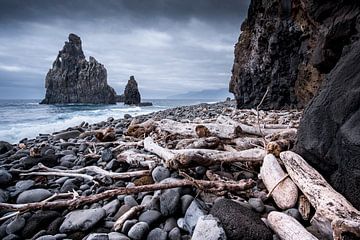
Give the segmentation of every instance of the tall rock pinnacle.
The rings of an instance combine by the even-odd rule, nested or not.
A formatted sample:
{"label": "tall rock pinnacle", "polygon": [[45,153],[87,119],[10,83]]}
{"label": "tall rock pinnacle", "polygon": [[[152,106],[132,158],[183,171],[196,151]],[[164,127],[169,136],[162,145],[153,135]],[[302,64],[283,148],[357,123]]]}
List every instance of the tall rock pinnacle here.
{"label": "tall rock pinnacle", "polygon": [[115,98],[116,94],[113,88],[107,84],[107,72],[104,66],[98,62],[92,57],[87,61],[83,52],[80,37],[72,33],[68,37],[69,41],[65,43],[64,47],[59,53],[52,67],[47,74],[45,81],[46,93],[45,99],[40,103],[45,104],[55,104],[78,103],[107,104],[116,104]]}
{"label": "tall rock pinnacle", "polygon": [[124,104],[132,105],[136,105],[140,104],[141,100],[141,98],[140,93],[138,89],[138,85],[134,77],[135,76],[130,76],[130,79],[129,79],[124,91]]}

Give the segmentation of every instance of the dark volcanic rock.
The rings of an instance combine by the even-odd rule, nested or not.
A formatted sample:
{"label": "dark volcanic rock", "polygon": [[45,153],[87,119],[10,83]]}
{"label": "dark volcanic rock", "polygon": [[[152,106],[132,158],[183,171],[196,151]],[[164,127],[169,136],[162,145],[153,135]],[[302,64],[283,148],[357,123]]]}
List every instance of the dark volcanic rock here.
{"label": "dark volcanic rock", "polygon": [[335,1],[311,0],[272,0],[266,1],[252,0],[248,12],[248,17],[242,25],[240,38],[235,48],[235,57],[229,89],[235,96],[238,108],[252,108],[259,104],[268,87],[270,87],[262,107],[267,108],[296,107],[304,107],[317,92],[326,74],[330,72],[341,57],[344,46],[350,43],[357,33],[356,23],[359,13],[358,2],[343,0]]}
{"label": "dark volcanic rock", "polygon": [[107,73],[105,67],[101,64],[97,62],[95,58],[90,57],[88,62],[83,54],[80,37],[70,33],[68,42],[66,42],[63,48],[59,53],[52,67],[47,74],[45,82],[46,92],[45,99],[40,103],[45,104],[55,104],[78,103],[108,104],[112,104],[116,103],[115,99],[116,93],[107,83]]}
{"label": "dark volcanic rock", "polygon": [[239,239],[244,240],[255,240],[259,239],[266,240],[272,240],[272,233],[266,226],[262,221],[259,215],[251,210],[231,200],[227,199],[219,199],[214,205],[210,212],[213,216],[219,219],[225,231],[226,235],[230,239],[235,240]]}
{"label": "dark volcanic rock", "polygon": [[4,141],[0,141],[0,154],[3,154],[13,149],[13,146],[9,143]]}
{"label": "dark volcanic rock", "polygon": [[30,238],[38,232],[47,228],[52,221],[57,218],[61,216],[60,215],[59,213],[55,211],[46,211],[40,210],[33,215],[26,221],[26,225],[22,231],[22,236],[26,238]]}
{"label": "dark volcanic rock", "polygon": [[124,91],[124,104],[133,105],[137,105],[141,102],[141,98],[140,93],[138,89],[138,85],[134,77],[135,76],[130,76],[130,79],[127,84]]}
{"label": "dark volcanic rock", "polygon": [[336,66],[327,77],[325,85],[317,96],[314,98],[306,109],[298,132],[298,141],[296,145],[296,151],[323,174],[337,190],[345,196],[356,208],[360,209],[360,123],[360,81],[360,41],[356,41],[343,55]]}

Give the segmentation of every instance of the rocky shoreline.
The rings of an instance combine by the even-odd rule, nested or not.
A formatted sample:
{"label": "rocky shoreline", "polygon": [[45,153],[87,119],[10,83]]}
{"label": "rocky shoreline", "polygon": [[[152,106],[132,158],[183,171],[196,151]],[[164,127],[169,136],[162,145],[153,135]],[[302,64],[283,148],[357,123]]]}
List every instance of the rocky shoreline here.
{"label": "rocky shoreline", "polygon": [[[161,129],[147,129],[145,125],[149,122],[164,120],[187,124],[192,123],[205,124],[213,122],[221,115],[246,124],[255,126],[259,123],[274,127],[297,128],[302,114],[300,111],[276,111],[236,110],[234,101],[179,107],[136,117],[126,115],[124,119],[113,119],[90,125],[86,123],[52,134],[43,134],[33,139],[23,139],[16,145],[0,142],[0,203],[9,203],[0,206],[0,239],[37,239],[41,240],[64,239],[205,239],[278,239],[277,235],[268,227],[267,216],[271,211],[282,211],[300,221],[305,227],[309,226],[309,221],[304,219],[296,206],[283,210],[279,209],[271,198],[267,197],[267,191],[264,184],[258,177],[260,162],[245,162],[204,165],[198,164],[180,170],[171,168],[159,157],[144,149],[144,136],[150,136],[166,149],[179,149],[187,138],[164,133]],[[260,136],[253,138],[243,132],[234,139],[248,139],[247,143],[223,138],[216,144],[208,147],[226,152],[239,151],[246,149],[263,149]],[[210,181],[225,183],[241,183],[242,190],[230,191],[221,191],[213,187],[204,188]],[[133,189],[135,194],[119,194],[103,197],[115,189]],[[176,185],[181,180],[184,187],[161,188],[155,191],[145,189],[171,183]],[[71,205],[71,200],[76,201],[83,197],[88,199],[80,204]],[[58,201],[70,203],[61,207],[51,204]],[[199,136],[199,140],[211,140],[215,136]],[[88,167],[99,167],[107,172],[102,173]],[[40,203],[42,207],[35,207],[27,203]],[[144,191],[138,191],[138,187],[145,187]],[[89,200],[91,196],[102,198]],[[102,142],[107,135],[109,141]]]}

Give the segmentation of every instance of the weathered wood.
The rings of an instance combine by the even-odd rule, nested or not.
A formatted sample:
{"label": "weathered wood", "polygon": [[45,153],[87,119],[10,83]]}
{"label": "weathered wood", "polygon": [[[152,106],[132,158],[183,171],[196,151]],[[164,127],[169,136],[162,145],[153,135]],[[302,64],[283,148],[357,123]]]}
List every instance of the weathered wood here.
{"label": "weathered wood", "polygon": [[[286,209],[294,207],[297,202],[298,196],[298,188],[290,178],[283,179],[286,175],[286,174],[281,167],[274,155],[269,154],[265,156],[260,172],[261,177],[268,191],[272,191],[272,197],[278,207],[282,209]],[[282,180],[282,182],[278,182]]]}
{"label": "weathered wood", "polygon": [[272,141],[267,144],[266,147],[267,152],[272,154],[277,157],[281,156],[280,155],[280,152],[287,151],[294,147],[295,139],[279,139],[281,140]]}
{"label": "weathered wood", "polygon": [[307,199],[305,195],[301,195],[299,198],[298,209],[300,214],[305,221],[309,220],[311,209],[311,204],[308,199]]}
{"label": "weathered wood", "polygon": [[278,132],[283,131],[284,131],[284,129],[280,129],[260,128],[260,130],[258,126],[252,126],[241,123],[234,120],[226,116],[222,115],[220,115],[217,119],[217,123],[227,125],[239,127],[241,128],[241,132],[253,135],[260,136],[264,136]]}
{"label": "weathered wood", "polygon": [[237,138],[230,140],[237,146],[235,147],[239,150],[243,150],[252,148],[257,147],[264,147],[264,144],[262,139],[257,137],[240,137],[242,138]]}
{"label": "weathered wood", "polygon": [[270,212],[267,219],[270,226],[273,231],[283,240],[316,240],[318,239],[309,232],[294,218],[284,213],[280,212],[273,211],[271,212]]}
{"label": "weathered wood", "polygon": [[281,152],[280,156],[286,168],[289,175],[304,194],[316,210],[314,217],[311,220],[312,225],[315,225],[322,234],[330,239],[333,237],[336,240],[342,239],[342,233],[350,232],[360,238],[360,212],[349,203],[341,194],[334,190],[326,180],[299,155],[291,151]]}
{"label": "weathered wood", "polygon": [[87,166],[82,168],[71,170],[63,170],[52,168],[47,167],[40,163],[38,165],[40,169],[43,169],[48,171],[64,173],[86,173],[91,172],[105,177],[109,177],[115,179],[122,179],[134,177],[138,177],[145,176],[150,174],[150,170],[144,170],[132,171],[124,172],[120,173],[107,171],[99,167],[95,166]]}
{"label": "weathered wood", "polygon": [[199,149],[203,148],[208,149],[214,149],[218,147],[220,143],[220,139],[216,137],[209,137],[205,138],[200,138],[184,139],[180,140],[177,144],[175,149]]}
{"label": "weathered wood", "polygon": [[225,139],[231,139],[239,136],[241,132],[240,127],[228,125],[229,124],[209,123],[198,124],[190,123],[182,123],[167,119],[164,119],[157,123],[157,129],[167,132],[170,134],[174,134],[189,137],[207,137],[211,136],[220,138]]}
{"label": "weathered wood", "polygon": [[297,136],[297,129],[291,128],[290,129],[282,130],[273,133],[265,136],[265,139],[270,142],[273,141],[281,140],[283,139],[287,139],[295,141]]}
{"label": "weathered wood", "polygon": [[70,210],[86,204],[89,204],[121,195],[129,195],[144,192],[150,192],[154,191],[188,186],[192,186],[200,189],[204,191],[214,192],[216,191],[220,192],[224,191],[235,192],[247,190],[251,188],[255,185],[254,181],[250,179],[233,182],[228,183],[224,181],[189,180],[185,179],[182,179],[166,183],[159,183],[139,186],[131,187],[121,187],[105,191],[100,193],[87,196],[80,196],[70,199],[42,202],[37,202],[20,204],[0,203],[0,210],[5,209],[19,211],[29,211],[39,209],[57,209],[66,208]]}
{"label": "weathered wood", "polygon": [[140,205],[138,206],[134,206],[131,208],[116,220],[114,224],[113,229],[116,231],[121,230],[125,221],[136,216],[137,215],[143,210],[145,206]]}
{"label": "weathered wood", "polygon": [[155,121],[152,119],[148,119],[148,120],[142,123],[136,124],[130,124],[125,134],[129,136],[132,136],[138,138],[143,138],[147,136],[155,129],[156,125]]}
{"label": "weathered wood", "polygon": [[126,162],[132,166],[138,166],[149,167],[150,169],[155,166],[158,162],[160,162],[158,157],[154,155],[145,154],[137,152],[133,150],[127,150],[117,155],[117,160],[121,162]]}
{"label": "weathered wood", "polygon": [[215,164],[227,163],[247,161],[261,162],[265,155],[265,151],[261,149],[250,149],[242,151],[236,152],[228,152],[215,150],[205,149],[193,149],[171,150],[162,147],[155,143],[151,137],[149,137],[144,140],[144,146],[145,150],[153,153],[165,160],[165,164],[171,168],[176,169],[192,166],[200,165],[205,166],[209,166]]}
{"label": "weathered wood", "polygon": [[79,137],[81,139],[85,138],[89,136],[95,136],[99,141],[104,142],[112,142],[116,140],[115,131],[115,129],[110,127],[102,129],[91,131],[87,131],[80,134]]}

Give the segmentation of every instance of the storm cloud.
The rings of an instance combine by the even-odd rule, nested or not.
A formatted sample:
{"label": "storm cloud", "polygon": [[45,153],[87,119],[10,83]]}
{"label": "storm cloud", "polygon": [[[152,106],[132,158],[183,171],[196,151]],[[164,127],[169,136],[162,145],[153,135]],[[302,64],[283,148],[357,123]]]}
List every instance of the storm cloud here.
{"label": "storm cloud", "polygon": [[93,0],[67,0],[63,1],[47,0],[0,0],[0,98],[42,98],[44,94],[44,79],[56,56],[66,40],[69,33],[73,32],[82,38],[84,52],[87,58],[92,55],[108,69],[108,82],[118,93],[122,92],[125,84],[130,75],[135,75],[145,98],[160,98],[179,93],[206,89],[227,88],[233,60],[233,49],[239,35],[241,23],[246,16],[249,0],[109,0],[105,1]]}

